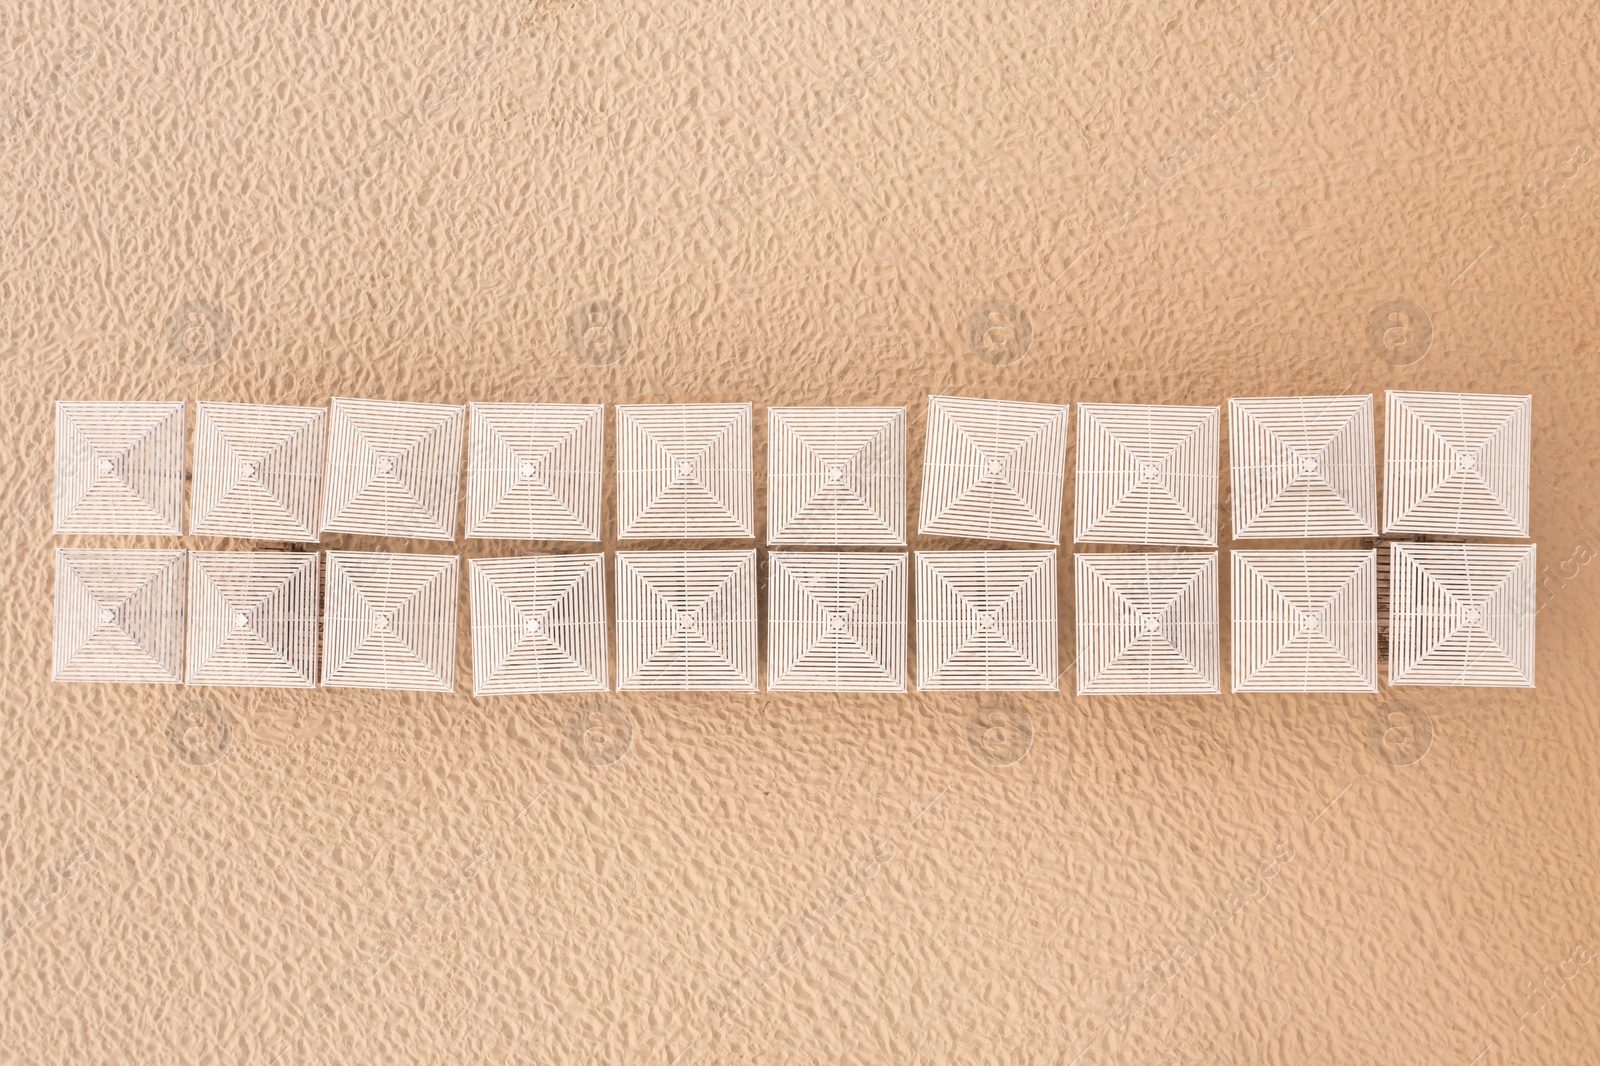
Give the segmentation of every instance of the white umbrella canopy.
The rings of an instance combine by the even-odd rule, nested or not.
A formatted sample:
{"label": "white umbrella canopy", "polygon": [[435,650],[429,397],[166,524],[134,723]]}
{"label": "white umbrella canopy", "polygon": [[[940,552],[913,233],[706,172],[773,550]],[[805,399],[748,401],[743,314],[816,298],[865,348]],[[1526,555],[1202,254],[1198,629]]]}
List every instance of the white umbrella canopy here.
{"label": "white umbrella canopy", "polygon": [[1450,536],[1524,537],[1528,535],[1531,411],[1531,396],[1388,391],[1386,398],[1384,500],[1384,531]]}
{"label": "white umbrella canopy", "polygon": [[618,537],[622,539],[752,538],[754,534],[751,404],[622,405],[618,407]]}
{"label": "white umbrella canopy", "polygon": [[182,534],[186,442],[183,403],[57,401],[56,407],[56,445],[54,533],[65,534],[178,536]]}
{"label": "white umbrella canopy", "polygon": [[906,413],[904,407],[811,407],[769,409],[768,542],[772,544],[899,545],[905,544],[906,502]]}
{"label": "white umbrella canopy", "polygon": [[906,686],[908,559],[904,553],[775,552],[769,556],[768,647],[768,688],[773,691],[902,692]]}
{"label": "white umbrella canopy", "polygon": [[1377,690],[1377,578],[1376,551],[1233,551],[1232,556],[1232,687],[1234,692],[1371,692]]}
{"label": "white umbrella canopy", "polygon": [[458,507],[464,410],[461,406],[335,398],[331,406],[321,531],[421,539],[454,540]]}
{"label": "white umbrella canopy", "polygon": [[1059,544],[1069,410],[1067,406],[931,395],[929,402],[918,531],[928,535],[1047,544]]}
{"label": "white umbrella canopy", "polygon": [[1229,401],[1229,435],[1232,481],[1232,522],[1234,538],[1376,537],[1377,533],[1376,471],[1372,396],[1236,398]]}
{"label": "white umbrella canopy", "polygon": [[603,553],[470,560],[474,694],[510,694],[607,690],[608,684],[606,595]]}
{"label": "white umbrella canopy", "polygon": [[758,686],[756,560],[755,550],[736,551],[633,551],[616,553],[617,593],[618,689],[650,691],[756,691]]}
{"label": "white umbrella canopy", "polygon": [[196,552],[189,552],[187,684],[242,687],[316,687],[319,624],[318,554],[309,552]]}
{"label": "white umbrella canopy", "polygon": [[1213,552],[1077,554],[1076,559],[1076,612],[1078,693],[1083,694],[1208,694],[1220,692],[1217,555]]}
{"label": "white umbrella canopy", "polygon": [[318,538],[327,415],[326,408],[202,402],[197,404],[194,488],[190,532],[200,535],[237,537],[296,542],[315,542]]}
{"label": "white umbrella canopy", "polygon": [[322,685],[332,687],[453,692],[458,618],[458,556],[431,555],[327,551]]}
{"label": "white umbrella canopy", "polygon": [[1220,441],[1220,409],[1215,407],[1080,403],[1075,502],[1075,538],[1076,542],[1213,547],[1217,542],[1217,506]]}
{"label": "white umbrella canopy", "polygon": [[595,541],[600,539],[603,445],[603,405],[471,403],[467,482],[467,537]]}
{"label": "white umbrella canopy", "polygon": [[1534,686],[1536,591],[1536,546],[1530,545],[1443,543],[1391,543],[1389,683],[1393,685],[1524,687]]}
{"label": "white umbrella canopy", "polygon": [[185,552],[178,550],[105,550],[57,548],[53,660],[53,681],[181,684],[183,676]]}
{"label": "white umbrella canopy", "polygon": [[917,552],[917,638],[919,690],[980,691],[1058,689],[1056,555],[1055,551]]}

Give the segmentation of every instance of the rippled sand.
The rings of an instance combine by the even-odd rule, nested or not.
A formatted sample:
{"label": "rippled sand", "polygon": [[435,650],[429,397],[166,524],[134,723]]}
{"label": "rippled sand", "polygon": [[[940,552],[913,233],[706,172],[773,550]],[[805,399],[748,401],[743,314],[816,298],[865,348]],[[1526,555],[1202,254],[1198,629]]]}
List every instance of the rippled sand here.
{"label": "rippled sand", "polygon": [[[1328,3],[1068,5],[1018,0],[816,4],[277,4],[68,6],[48,1],[0,10],[0,179],[6,611],[0,785],[0,1061],[24,1063],[1419,1063],[1600,1062],[1596,803],[1600,505],[1595,493],[1600,265],[1599,25],[1589,5]],[[331,394],[414,400],[735,401],[766,403],[909,404],[915,500],[925,394],[1218,404],[1229,396],[1389,388],[1533,393],[1532,531],[1542,568],[1537,691],[1401,689],[1408,717],[1377,697],[1079,699],[1067,693],[997,701],[951,696],[685,696],[572,699],[50,685],[51,566],[50,534],[54,399],[242,400],[323,404]],[[187,713],[211,699],[232,728],[194,741]],[[583,308],[596,299],[620,309],[596,334]],[[466,554],[515,554],[526,544],[472,544]]]}

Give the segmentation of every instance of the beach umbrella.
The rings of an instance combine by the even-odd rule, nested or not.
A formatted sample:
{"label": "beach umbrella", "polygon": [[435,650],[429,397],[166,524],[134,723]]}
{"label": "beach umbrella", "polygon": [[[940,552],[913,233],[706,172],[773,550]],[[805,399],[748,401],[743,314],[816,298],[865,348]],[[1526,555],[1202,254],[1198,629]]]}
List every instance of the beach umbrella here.
{"label": "beach umbrella", "polygon": [[618,406],[618,537],[622,539],[697,538],[753,538],[752,414],[749,403],[724,404],[628,405]]}
{"label": "beach umbrella", "polygon": [[1075,502],[1075,541],[1082,543],[1215,546],[1217,542],[1217,507],[1220,411],[1215,407],[1080,403]]}
{"label": "beach umbrella", "polygon": [[57,548],[52,680],[59,682],[182,683],[185,553],[180,550],[106,550]]}
{"label": "beach umbrella", "polygon": [[1079,694],[1174,694],[1218,692],[1220,674],[1217,557],[1215,552],[1081,553],[1076,556],[1077,687]]}
{"label": "beach umbrella", "polygon": [[768,558],[768,688],[773,691],[904,692],[906,685],[908,559],[904,553],[774,552]]}
{"label": "beach umbrella", "polygon": [[606,590],[603,553],[470,560],[473,690],[477,695],[588,691],[605,691],[608,687]]}
{"label": "beach umbrella", "polygon": [[1376,475],[1372,396],[1364,395],[1233,399],[1229,401],[1229,436],[1232,482],[1232,522],[1234,538],[1376,537],[1377,533]]}
{"label": "beach umbrella", "polygon": [[758,684],[756,562],[755,550],[736,551],[637,551],[616,553],[618,690],[647,690],[756,691]]}
{"label": "beach umbrella", "polygon": [[603,405],[492,403],[471,403],[469,432],[466,537],[487,538],[599,541],[603,444]]}
{"label": "beach umbrella", "polygon": [[1390,608],[1389,683],[1395,685],[1533,687],[1535,620],[1537,610],[1535,545],[1392,542],[1390,546]]}
{"label": "beach umbrella", "polygon": [[1059,544],[1068,424],[1068,406],[943,396],[930,396],[929,401],[918,532],[928,535],[1048,544]]}
{"label": "beach umbrella", "polygon": [[905,545],[906,493],[906,413],[904,407],[791,407],[769,409],[768,541],[772,544],[854,545]]}
{"label": "beach umbrella", "polygon": [[1374,692],[1377,688],[1377,570],[1374,550],[1332,551],[1254,550],[1232,552],[1232,689],[1236,692]]}
{"label": "beach umbrella", "polygon": [[981,691],[994,690],[1058,690],[1056,555],[1053,550],[1038,551],[958,551],[917,553],[917,677],[919,690]]}
{"label": "beach umbrella", "polygon": [[318,555],[313,552],[193,552],[189,554],[186,682],[191,685],[315,688],[319,627]]}
{"label": "beach umbrella", "polygon": [[335,398],[331,405],[322,531],[395,537],[444,540],[454,540],[459,489],[464,410],[461,406]]}
{"label": "beach umbrella", "polygon": [[458,618],[458,557],[453,555],[407,554],[330,551],[326,553],[322,682],[323,686],[453,692]]}
{"label": "beach umbrella", "polygon": [[1452,536],[1482,536],[1527,537],[1528,528],[1531,396],[1389,391],[1386,396],[1384,502],[1384,531]]}
{"label": "beach umbrella", "polygon": [[59,401],[56,405],[56,446],[54,528],[55,534],[136,535],[179,536],[183,531],[182,520],[186,446],[183,403]]}
{"label": "beach umbrella", "polygon": [[326,408],[202,402],[197,404],[193,494],[190,528],[191,534],[314,543],[318,538],[327,414]]}

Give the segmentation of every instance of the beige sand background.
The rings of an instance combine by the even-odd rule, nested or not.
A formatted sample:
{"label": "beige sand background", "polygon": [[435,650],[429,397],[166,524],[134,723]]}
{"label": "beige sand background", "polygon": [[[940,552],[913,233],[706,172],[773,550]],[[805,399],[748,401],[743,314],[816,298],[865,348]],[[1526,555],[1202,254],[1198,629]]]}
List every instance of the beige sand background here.
{"label": "beige sand background", "polygon": [[[0,1061],[22,1063],[1245,1063],[1572,1064],[1600,1062],[1596,801],[1600,506],[1594,490],[1600,264],[1600,29],[1592,5],[1511,3],[1052,3],[1030,0],[594,2],[90,4],[14,0],[0,8],[0,323],[5,593],[0,803]],[[1542,578],[1537,691],[1407,689],[1364,697],[1078,699],[1066,691],[1010,701],[923,695],[472,699],[465,641],[454,696],[50,685],[51,553],[57,544],[120,542],[51,537],[52,401],[123,398],[324,403],[331,394],[412,400],[755,401],[761,463],[766,404],[909,404],[915,500],[925,394],[1217,404],[1232,396],[1392,388],[1533,393],[1533,526]],[[601,298],[628,316],[621,344],[568,334],[573,310]],[[189,726],[197,697],[226,713],[232,734]],[[465,555],[516,554],[529,545],[459,543]]]}

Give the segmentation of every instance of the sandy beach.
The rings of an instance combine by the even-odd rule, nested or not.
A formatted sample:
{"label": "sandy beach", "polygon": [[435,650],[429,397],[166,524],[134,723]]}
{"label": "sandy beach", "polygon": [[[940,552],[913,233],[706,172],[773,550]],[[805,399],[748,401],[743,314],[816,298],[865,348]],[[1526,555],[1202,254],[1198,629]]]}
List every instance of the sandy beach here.
{"label": "sandy beach", "polygon": [[[1586,5],[1160,0],[1139,6],[987,0],[441,3],[41,4],[0,9],[0,315],[4,611],[0,630],[0,1063],[588,1064],[1572,1064],[1600,1062],[1600,682],[1600,504],[1595,424],[1600,402],[1600,23]],[[454,694],[51,683],[54,552],[59,547],[293,548],[235,539],[52,535],[56,400],[188,401],[203,400],[322,405],[335,396],[438,402],[753,402],[757,547],[765,563],[766,408],[783,405],[906,405],[910,551],[981,545],[916,533],[927,396],[1216,405],[1238,396],[1374,394],[1392,389],[1532,394],[1530,540],[1538,545],[1537,689],[1381,687],[1363,695],[1231,695],[1149,697],[1078,697],[1070,668],[1058,693],[473,696],[464,586]],[[319,548],[499,555],[617,549],[614,412],[608,407],[601,544],[324,536]],[[1073,545],[1060,546],[1060,662],[1072,662]]]}

